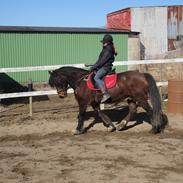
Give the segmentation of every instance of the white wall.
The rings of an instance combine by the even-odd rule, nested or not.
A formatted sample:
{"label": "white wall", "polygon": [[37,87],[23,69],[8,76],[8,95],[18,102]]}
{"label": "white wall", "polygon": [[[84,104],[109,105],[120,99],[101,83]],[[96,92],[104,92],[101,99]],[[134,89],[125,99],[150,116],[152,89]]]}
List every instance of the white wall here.
{"label": "white wall", "polygon": [[[129,36],[128,41],[128,60],[140,60],[140,41],[139,36]],[[139,65],[129,65],[128,68],[130,70],[137,70],[139,69]]]}
{"label": "white wall", "polygon": [[[142,59],[144,58],[148,58],[148,55],[152,55],[164,53],[164,52],[168,51],[167,36],[167,7],[147,7],[145,8],[131,8],[131,30],[141,32],[140,36],[141,46],[141,51]],[[143,55],[144,52],[144,57]]]}

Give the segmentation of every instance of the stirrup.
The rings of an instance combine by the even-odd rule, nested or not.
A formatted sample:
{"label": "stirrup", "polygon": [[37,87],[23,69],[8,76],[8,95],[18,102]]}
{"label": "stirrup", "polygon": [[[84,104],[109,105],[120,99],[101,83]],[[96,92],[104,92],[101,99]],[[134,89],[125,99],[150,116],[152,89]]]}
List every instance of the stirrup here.
{"label": "stirrup", "polygon": [[108,100],[112,97],[108,94],[104,94],[102,99],[101,102],[102,103],[108,102],[106,101]]}

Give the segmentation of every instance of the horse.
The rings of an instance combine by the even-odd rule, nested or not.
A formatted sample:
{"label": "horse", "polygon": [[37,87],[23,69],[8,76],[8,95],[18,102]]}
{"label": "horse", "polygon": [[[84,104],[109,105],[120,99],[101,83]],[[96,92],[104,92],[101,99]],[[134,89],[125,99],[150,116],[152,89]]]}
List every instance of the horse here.
{"label": "horse", "polygon": [[97,112],[98,116],[102,119],[104,126],[110,129],[109,131],[121,130],[125,129],[128,123],[132,118],[136,112],[138,107],[142,107],[147,113],[150,117],[150,122],[152,126],[151,131],[155,134],[162,132],[165,128],[168,122],[167,116],[163,113],[161,105],[161,100],[158,88],[157,88],[155,80],[151,74],[147,73],[141,73],[137,71],[128,71],[117,73],[117,77],[116,84],[113,88],[108,89],[108,93],[110,94],[111,98],[110,103],[115,105],[120,102],[127,100],[129,111],[127,115],[119,124],[115,126],[112,122],[110,118],[100,109],[100,102],[102,98],[102,93],[99,91],[91,90],[87,85],[87,80],[86,76],[89,76],[89,71],[84,69],[68,66],[66,66],[49,72],[50,75],[49,80],[49,84],[52,88],[56,88],[59,97],[63,98],[67,96],[67,90],[70,86],[74,90],[74,94],[79,106],[79,110],[77,126],[74,132],[75,136],[81,134],[85,132],[84,125],[84,116],[89,105]]}

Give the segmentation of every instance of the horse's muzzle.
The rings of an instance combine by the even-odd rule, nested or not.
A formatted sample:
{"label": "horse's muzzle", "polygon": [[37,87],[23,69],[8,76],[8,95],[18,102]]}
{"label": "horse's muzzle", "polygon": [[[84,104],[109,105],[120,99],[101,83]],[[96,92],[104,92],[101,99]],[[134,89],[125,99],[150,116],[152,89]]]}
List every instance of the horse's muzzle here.
{"label": "horse's muzzle", "polygon": [[67,96],[67,92],[63,90],[58,90],[60,91],[57,91],[59,97],[63,98]]}

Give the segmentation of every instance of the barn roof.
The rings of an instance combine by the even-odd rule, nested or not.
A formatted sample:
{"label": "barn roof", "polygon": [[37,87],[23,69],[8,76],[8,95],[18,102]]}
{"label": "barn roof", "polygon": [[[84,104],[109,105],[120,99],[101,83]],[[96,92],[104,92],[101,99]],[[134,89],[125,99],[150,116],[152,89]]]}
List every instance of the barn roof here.
{"label": "barn roof", "polygon": [[97,28],[88,28],[70,27],[39,27],[21,26],[0,26],[0,32],[39,32],[56,33],[122,33],[134,35],[138,35],[140,33],[138,32],[133,32],[126,30],[117,30],[113,29]]}

